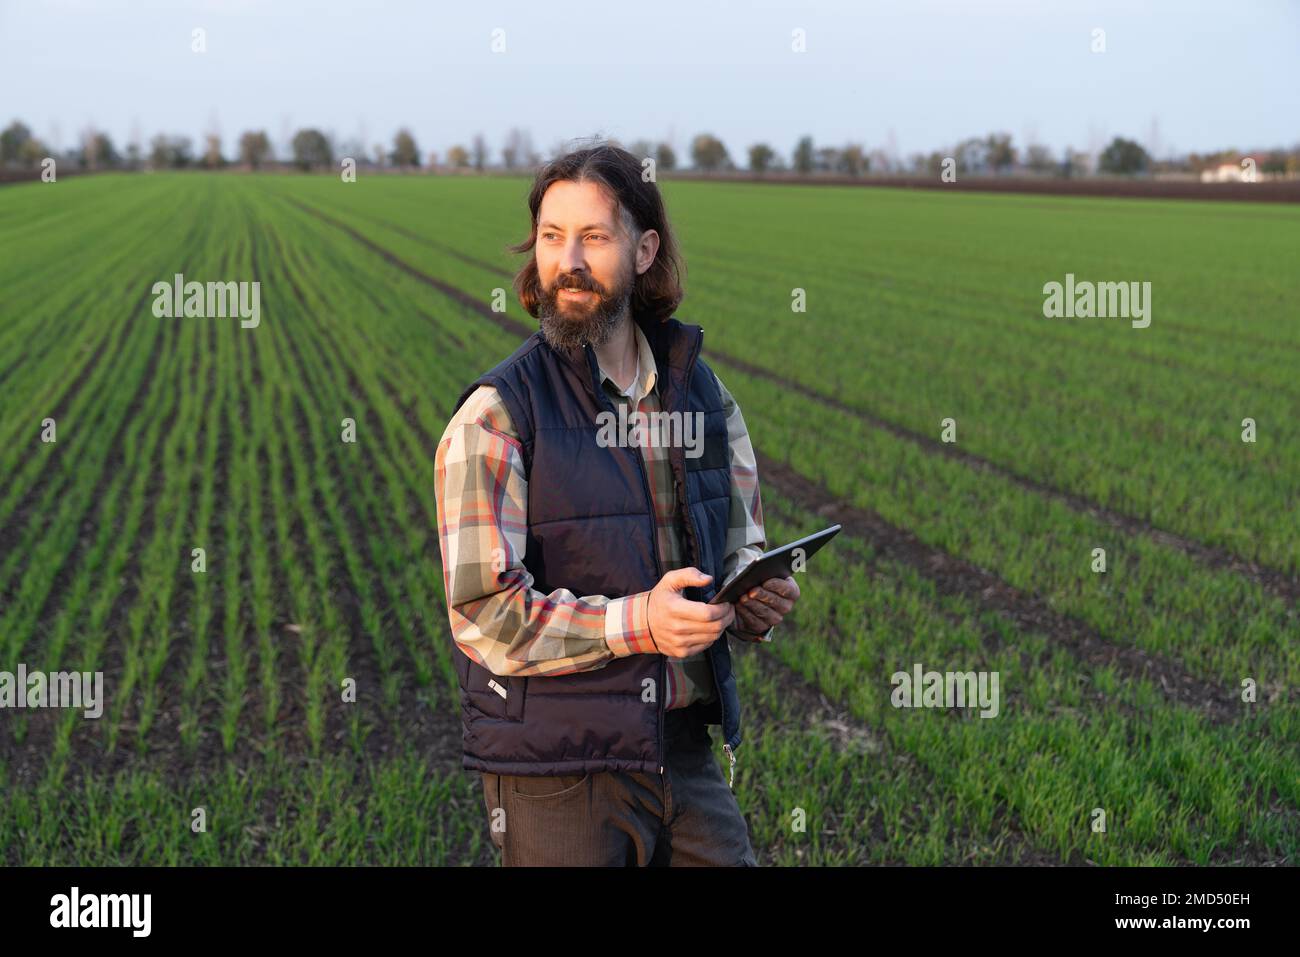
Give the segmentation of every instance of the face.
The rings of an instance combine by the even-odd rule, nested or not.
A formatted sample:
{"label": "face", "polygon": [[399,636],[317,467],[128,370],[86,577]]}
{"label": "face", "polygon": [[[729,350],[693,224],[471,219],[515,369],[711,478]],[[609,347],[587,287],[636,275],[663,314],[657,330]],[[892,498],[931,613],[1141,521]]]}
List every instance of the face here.
{"label": "face", "polygon": [[612,199],[596,183],[560,181],[548,187],[539,209],[535,254],[541,291],[538,306],[542,335],[553,348],[580,348],[585,342],[600,345],[607,341],[628,309],[635,277],[650,268],[658,245],[658,234],[648,229],[636,242],[624,232],[622,220]]}

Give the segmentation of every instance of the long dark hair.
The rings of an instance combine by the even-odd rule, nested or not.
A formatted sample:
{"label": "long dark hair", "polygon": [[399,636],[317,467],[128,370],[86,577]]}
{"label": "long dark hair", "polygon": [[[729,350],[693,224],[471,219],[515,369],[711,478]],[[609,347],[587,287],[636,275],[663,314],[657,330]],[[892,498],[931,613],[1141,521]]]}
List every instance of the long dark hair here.
{"label": "long dark hair", "polygon": [[[659,245],[654,261],[646,272],[635,277],[630,307],[634,315],[651,322],[661,322],[670,318],[685,295],[680,279],[684,270],[657,183],[643,181],[641,162],[630,152],[614,144],[607,143],[572,151],[549,162],[538,171],[528,202],[531,214],[531,227],[527,241],[507,248],[514,253],[529,253],[535,248],[540,205],[548,188],[558,181],[597,182],[614,198],[625,225],[641,231],[653,229],[659,234]],[[514,289],[526,311],[537,319],[542,289],[535,256],[531,256],[514,278]]]}

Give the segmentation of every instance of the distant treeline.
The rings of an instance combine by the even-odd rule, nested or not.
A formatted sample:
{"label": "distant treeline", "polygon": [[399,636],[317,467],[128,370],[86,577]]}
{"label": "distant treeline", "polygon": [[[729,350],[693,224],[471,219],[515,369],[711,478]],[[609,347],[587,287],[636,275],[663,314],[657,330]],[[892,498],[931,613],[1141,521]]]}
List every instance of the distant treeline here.
{"label": "distant treeline", "polygon": [[[745,171],[757,175],[771,173],[857,177],[888,175],[1026,175],[1076,178],[1097,175],[1197,175],[1250,160],[1261,178],[1300,177],[1300,146],[1242,151],[1230,149],[1157,160],[1138,142],[1117,136],[1096,155],[1068,148],[1058,154],[1038,143],[1019,148],[1009,133],[998,132],[957,141],[949,148],[911,155],[904,161],[894,150],[851,143],[840,146],[815,146],[811,136],[803,136],[785,156],[765,142],[749,146],[743,165],[735,161],[719,138],[703,132],[692,139],[687,166],[668,143],[639,140],[625,146],[632,154],[653,159],[660,170],[689,169],[703,173]],[[368,146],[354,138],[337,143],[333,135],[315,128],[302,128],[276,150],[265,130],[245,131],[227,156],[219,133],[207,133],[198,147],[189,136],[158,134],[145,145],[134,141],[120,150],[107,133],[90,128],[81,134],[77,148],[55,153],[17,119],[0,133],[0,170],[34,170],[48,157],[73,170],[221,168],[294,168],[305,170],[336,168],[348,158],[359,167],[456,170],[523,170],[536,168],[546,159],[533,148],[529,132],[513,128],[495,157],[482,135],[476,135],[468,146],[456,143],[443,153],[422,152],[409,129],[399,129],[388,148],[378,143]],[[552,147],[550,157],[574,148],[572,141]]]}

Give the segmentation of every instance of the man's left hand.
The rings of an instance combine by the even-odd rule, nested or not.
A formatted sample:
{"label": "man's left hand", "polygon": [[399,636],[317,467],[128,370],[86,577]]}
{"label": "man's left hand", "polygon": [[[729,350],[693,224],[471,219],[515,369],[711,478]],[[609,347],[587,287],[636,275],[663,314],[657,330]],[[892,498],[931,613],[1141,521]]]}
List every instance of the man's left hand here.
{"label": "man's left hand", "polygon": [[792,575],[784,578],[772,578],[751,589],[735,603],[736,615],[733,631],[740,631],[756,639],[771,628],[777,626],[790,611],[800,596],[800,590]]}

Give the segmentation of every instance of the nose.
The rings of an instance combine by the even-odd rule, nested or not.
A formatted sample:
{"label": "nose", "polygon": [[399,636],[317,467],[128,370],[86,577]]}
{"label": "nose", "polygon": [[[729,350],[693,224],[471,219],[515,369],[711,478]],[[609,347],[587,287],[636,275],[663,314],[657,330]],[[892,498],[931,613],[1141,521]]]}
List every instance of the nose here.
{"label": "nose", "polygon": [[568,238],[566,242],[558,265],[561,274],[575,273],[586,268],[584,252],[581,235]]}

